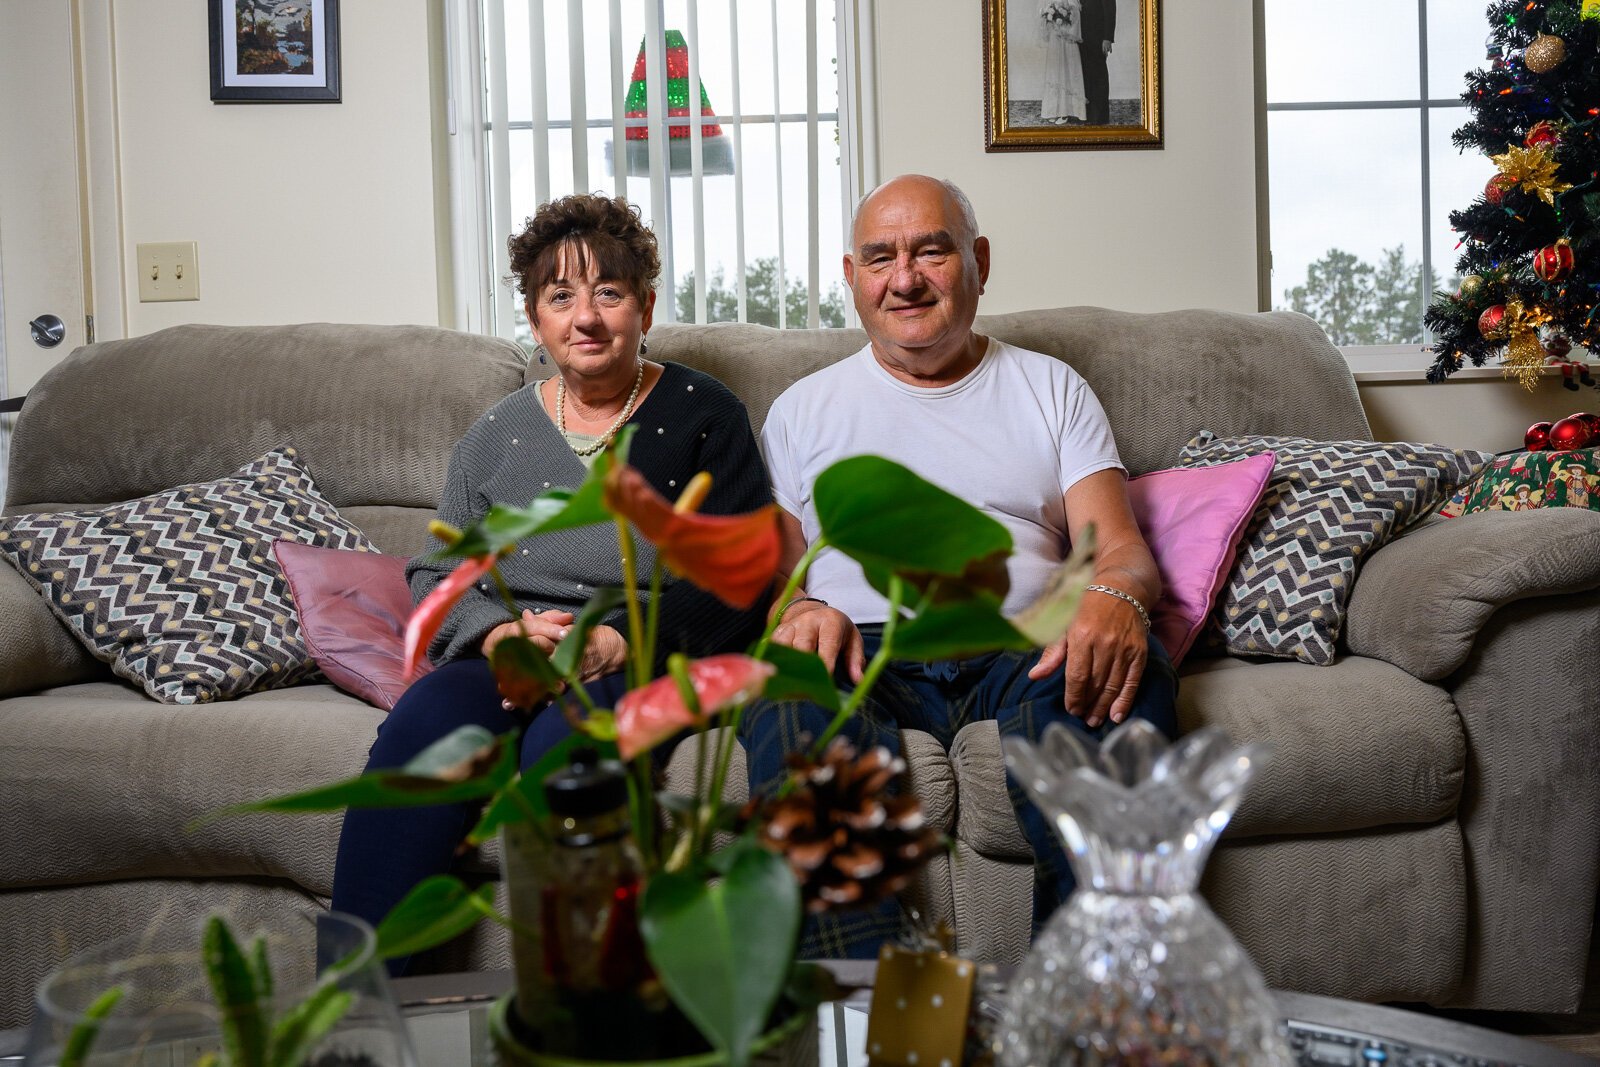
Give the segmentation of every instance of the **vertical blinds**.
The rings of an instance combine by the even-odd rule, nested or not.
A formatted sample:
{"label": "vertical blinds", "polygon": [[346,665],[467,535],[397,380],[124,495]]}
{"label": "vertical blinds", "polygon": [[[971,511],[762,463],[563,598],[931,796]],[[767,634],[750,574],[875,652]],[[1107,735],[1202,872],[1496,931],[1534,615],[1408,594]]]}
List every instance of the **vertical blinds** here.
{"label": "vertical blinds", "polygon": [[478,180],[470,192],[457,184],[457,225],[479,225],[487,238],[456,234],[457,282],[477,281],[480,291],[458,295],[458,324],[507,336],[526,335],[515,293],[500,281],[510,273],[505,241],[542,202],[576,191],[598,191],[623,196],[638,206],[660,242],[664,273],[655,312],[658,321],[774,320],[774,325],[818,327],[831,298],[830,322],[847,313],[839,267],[851,205],[862,185],[850,112],[856,93],[844,75],[856,40],[857,5],[832,0],[460,0],[448,17],[452,61],[467,68],[452,73],[451,134],[481,133],[476,146],[457,145],[453,181]]}

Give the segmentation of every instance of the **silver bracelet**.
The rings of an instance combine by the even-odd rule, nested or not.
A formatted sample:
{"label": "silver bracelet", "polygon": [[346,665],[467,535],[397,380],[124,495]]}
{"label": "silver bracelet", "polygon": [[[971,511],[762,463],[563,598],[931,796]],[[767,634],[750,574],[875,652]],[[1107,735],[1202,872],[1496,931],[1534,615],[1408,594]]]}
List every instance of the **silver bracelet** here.
{"label": "silver bracelet", "polygon": [[802,595],[787,601],[778,612],[772,624],[774,628],[780,624],[786,612],[797,603],[806,602],[814,602],[828,607],[828,602],[819,598]]}
{"label": "silver bracelet", "polygon": [[1121,590],[1101,584],[1091,584],[1085,587],[1087,591],[1095,591],[1115,597],[1132,605],[1137,612],[1147,633],[1151,627],[1151,620],[1143,604],[1131,595]]}

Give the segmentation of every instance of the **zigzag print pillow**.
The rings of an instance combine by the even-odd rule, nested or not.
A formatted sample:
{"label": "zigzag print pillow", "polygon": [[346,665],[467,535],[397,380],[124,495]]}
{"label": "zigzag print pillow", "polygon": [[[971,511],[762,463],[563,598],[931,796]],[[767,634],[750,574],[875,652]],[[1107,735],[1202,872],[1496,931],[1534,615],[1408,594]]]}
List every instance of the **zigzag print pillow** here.
{"label": "zigzag print pillow", "polygon": [[163,703],[196,704],[294,684],[320,677],[303,640],[286,582],[270,548],[279,538],[334,548],[373,550],[371,543],[322,496],[290,447],[280,447],[221,480],[185,486],[98,510],[0,517],[0,551],[46,599],[54,613],[95,656]]}
{"label": "zigzag print pillow", "polygon": [[1368,555],[1428,512],[1492,458],[1492,454],[1428,444],[1349,441],[1322,442],[1290,437],[1248,436],[1222,439],[1204,430],[1182,448],[1179,464],[1186,467],[1210,466],[1270,450],[1278,458],[1271,480],[1244,534],[1235,563],[1211,619],[1229,653],[1298,660],[1317,665],[1332,664],[1349,594],[1360,565]]}

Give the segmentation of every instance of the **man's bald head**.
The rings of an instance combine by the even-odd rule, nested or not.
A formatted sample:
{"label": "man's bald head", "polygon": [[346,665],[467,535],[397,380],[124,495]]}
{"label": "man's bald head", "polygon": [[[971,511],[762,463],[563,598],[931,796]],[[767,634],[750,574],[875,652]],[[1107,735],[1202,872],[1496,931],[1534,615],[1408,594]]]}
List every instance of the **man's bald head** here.
{"label": "man's bald head", "polygon": [[852,247],[858,243],[857,224],[871,201],[883,194],[891,195],[908,187],[925,186],[936,187],[945,198],[954,236],[965,246],[970,247],[979,235],[975,212],[967,194],[951,181],[918,174],[906,174],[889,179],[861,197],[856,206],[852,228]]}

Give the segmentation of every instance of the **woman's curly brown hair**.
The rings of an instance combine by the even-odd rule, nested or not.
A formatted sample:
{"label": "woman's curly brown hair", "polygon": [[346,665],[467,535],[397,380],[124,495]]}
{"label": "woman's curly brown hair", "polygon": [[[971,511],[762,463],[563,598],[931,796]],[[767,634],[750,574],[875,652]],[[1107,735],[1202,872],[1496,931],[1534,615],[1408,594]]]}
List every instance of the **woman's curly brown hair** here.
{"label": "woman's curly brown hair", "polygon": [[621,197],[609,198],[594,194],[575,194],[545,203],[526,223],[522,232],[508,239],[510,266],[520,292],[528,298],[556,279],[564,248],[574,257],[566,267],[584,277],[589,274],[591,256],[601,278],[627,285],[642,304],[659,278],[661,267],[655,235],[641,222],[638,209]]}

